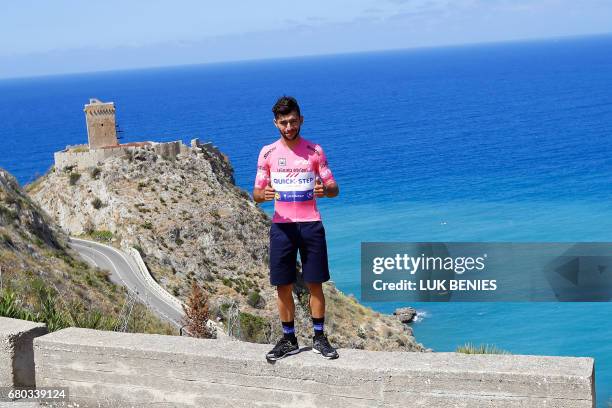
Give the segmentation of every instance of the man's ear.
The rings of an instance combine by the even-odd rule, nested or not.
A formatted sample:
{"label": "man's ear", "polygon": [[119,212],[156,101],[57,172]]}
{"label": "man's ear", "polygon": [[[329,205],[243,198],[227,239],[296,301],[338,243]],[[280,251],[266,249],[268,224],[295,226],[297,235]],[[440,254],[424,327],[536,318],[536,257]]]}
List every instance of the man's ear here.
{"label": "man's ear", "polygon": [[277,128],[279,128],[279,127],[276,121],[276,118],[274,118],[273,121],[274,126]]}
{"label": "man's ear", "polygon": [[304,120],[304,117],[302,116],[300,116],[300,125],[302,125]]}

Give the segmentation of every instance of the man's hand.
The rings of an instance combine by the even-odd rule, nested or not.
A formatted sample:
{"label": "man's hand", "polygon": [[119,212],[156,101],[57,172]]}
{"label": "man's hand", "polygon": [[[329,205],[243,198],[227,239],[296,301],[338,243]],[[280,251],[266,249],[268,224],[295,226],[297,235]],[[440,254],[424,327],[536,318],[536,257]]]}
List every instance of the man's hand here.
{"label": "man's hand", "polygon": [[326,193],[325,188],[321,180],[322,179],[317,178],[315,184],[314,192],[315,196],[315,197],[320,198],[325,197]]}
{"label": "man's hand", "polygon": [[265,201],[267,201],[274,200],[275,196],[275,192],[276,193],[273,187],[269,184],[268,184],[264,190],[264,197]]}
{"label": "man's hand", "polygon": [[268,184],[265,188],[265,189],[258,188],[254,188],[253,193],[253,197],[255,201],[255,202],[260,203],[266,201],[274,200],[275,196],[275,191],[272,186]]}

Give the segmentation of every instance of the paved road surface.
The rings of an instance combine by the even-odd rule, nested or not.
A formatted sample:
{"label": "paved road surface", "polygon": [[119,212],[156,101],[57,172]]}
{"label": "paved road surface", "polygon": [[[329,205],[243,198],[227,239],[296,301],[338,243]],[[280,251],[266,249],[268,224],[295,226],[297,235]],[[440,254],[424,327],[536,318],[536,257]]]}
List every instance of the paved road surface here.
{"label": "paved road surface", "polygon": [[74,238],[70,238],[70,246],[80,254],[85,261],[91,265],[107,270],[111,272],[110,279],[115,283],[124,286],[136,293],[140,301],[146,304],[161,316],[180,328],[183,315],[183,311],[179,309],[173,304],[158,294],[143,277],[134,260],[129,256],[113,247],[96,242]]}

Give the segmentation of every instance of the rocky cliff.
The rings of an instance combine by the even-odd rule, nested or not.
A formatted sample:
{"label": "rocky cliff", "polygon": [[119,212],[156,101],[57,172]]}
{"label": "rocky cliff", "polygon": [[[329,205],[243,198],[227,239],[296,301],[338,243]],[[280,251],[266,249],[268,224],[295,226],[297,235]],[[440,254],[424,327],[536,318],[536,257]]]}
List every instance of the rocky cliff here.
{"label": "rocky cliff", "polygon": [[89,267],[67,244],[68,238],[61,228],[23,192],[14,177],[0,168],[0,314],[9,317],[46,322],[51,331],[68,326],[75,326],[113,330],[119,328],[117,323],[122,317],[130,320],[122,329],[168,334],[175,330],[152,314],[142,305],[137,305],[130,315],[121,316],[122,305],[127,301],[124,289],[110,282],[106,271]]}
{"label": "rocky cliff", "polygon": [[[239,307],[241,337],[264,343],[273,340],[280,332],[276,309],[275,293],[268,280],[268,233],[270,219],[252,200],[248,193],[234,186],[232,166],[221,152],[195,146],[173,160],[165,159],[144,146],[122,157],[111,158],[86,172],[79,173],[70,168],[52,170],[28,188],[29,195],[43,208],[70,234],[102,238],[119,247],[133,246],[139,250],[156,280],[170,292],[185,300],[193,280],[203,286],[210,295],[214,313],[228,325],[227,311]],[[423,347],[416,342],[410,329],[393,317],[379,314],[359,304],[355,299],[345,296],[331,284],[326,284],[327,303],[326,328],[330,337],[338,346],[371,349],[423,351]],[[311,335],[305,288],[298,287],[296,291],[298,332],[302,335]]]}

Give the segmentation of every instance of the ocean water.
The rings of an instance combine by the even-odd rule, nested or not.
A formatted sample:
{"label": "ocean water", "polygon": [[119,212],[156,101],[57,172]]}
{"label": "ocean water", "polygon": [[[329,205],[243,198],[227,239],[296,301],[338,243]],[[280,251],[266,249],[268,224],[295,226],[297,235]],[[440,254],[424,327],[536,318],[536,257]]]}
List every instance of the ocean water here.
{"label": "ocean water", "polygon": [[[70,144],[87,143],[83,106],[90,97],[115,102],[124,141],[210,140],[228,154],[234,166],[238,186],[251,190],[259,149],[277,138],[270,110],[276,98],[284,93],[298,97],[305,117],[302,135],[323,145],[342,191],[339,198],[320,201],[328,236],[332,278],[341,290],[360,296],[359,250],[361,241],[612,241],[612,36],[566,40],[471,46],[304,58],[6,80],[0,80],[0,139],[3,145],[0,166],[15,174],[23,185],[52,166],[52,153]],[[598,406],[603,407],[612,396],[612,303],[419,303],[420,319],[413,326],[417,340],[437,351],[450,351],[467,342],[494,344],[515,354],[577,355],[595,357]],[[381,312],[391,312],[399,304],[369,304]]]}

